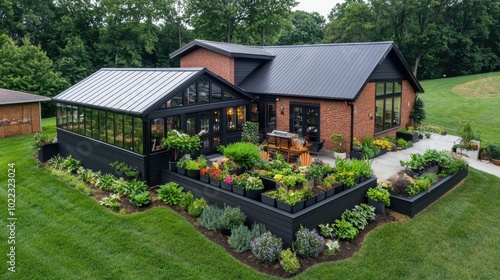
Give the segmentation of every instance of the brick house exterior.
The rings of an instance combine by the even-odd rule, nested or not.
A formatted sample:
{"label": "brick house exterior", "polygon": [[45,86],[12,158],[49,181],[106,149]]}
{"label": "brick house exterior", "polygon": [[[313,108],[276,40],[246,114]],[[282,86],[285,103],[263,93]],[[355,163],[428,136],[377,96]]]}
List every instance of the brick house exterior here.
{"label": "brick house exterior", "polygon": [[[328,82],[328,73],[331,77],[340,76],[345,68],[334,66],[341,63],[325,63],[321,56],[327,61],[333,56],[346,55],[347,64],[342,66],[351,65],[350,76],[360,76],[355,79],[348,76],[336,83],[362,82],[359,89],[355,88],[349,99],[340,94],[340,98],[325,96],[315,96],[309,91],[304,91],[304,96],[295,93],[293,88],[287,88],[289,92],[276,90],[287,86],[273,87],[272,82],[279,83],[278,78],[286,79],[286,72],[281,76],[273,72],[272,68],[279,68],[277,60],[286,55],[276,50],[281,47],[265,47],[261,48],[196,40],[175,52],[171,56],[180,58],[180,67],[205,67],[230,82],[268,102],[275,100],[276,116],[276,129],[286,131],[292,131],[290,110],[293,104],[310,104],[319,107],[320,117],[320,140],[326,140],[324,148],[330,151],[333,147],[333,143],[329,136],[334,133],[342,134],[347,141],[343,145],[346,150],[350,150],[353,137],[360,140],[367,135],[374,137],[389,135],[395,136],[396,131],[405,126],[411,124],[410,113],[413,107],[417,92],[423,92],[423,90],[394,44],[390,41],[380,60],[374,60],[373,65],[368,62],[363,66],[365,58],[359,59],[356,65],[356,57],[365,55],[359,49],[370,44],[378,47],[379,43],[370,43],[358,45],[343,44],[329,45],[318,45],[325,49],[331,48],[333,51],[325,50],[320,53],[312,46],[284,46],[288,51],[296,49],[306,49],[306,53],[301,53],[290,55],[290,62],[305,54],[309,56],[318,56],[317,60],[310,58],[302,63],[290,64],[282,67],[280,71],[287,72],[302,66],[307,71],[308,67],[304,62],[314,67],[323,68],[322,72],[316,72],[308,76],[306,73],[288,81],[309,78],[314,84],[313,88],[324,90],[330,87],[321,85],[322,81],[315,79],[319,75],[324,75],[324,83]],[[376,132],[376,86],[378,82],[395,81],[401,84],[400,103],[400,112],[392,113],[399,115],[399,123],[393,127],[385,128],[381,131]],[[360,69],[372,67],[372,72],[364,75],[357,75],[356,66]],[[261,50],[270,51],[272,58],[276,62],[269,62],[269,57],[259,57]],[[254,68],[242,59],[250,56],[259,64]],[[356,51],[352,51],[352,57],[348,57],[350,52],[344,49],[337,54],[334,49],[345,46]],[[376,56],[379,50],[367,49],[366,55]],[[239,73],[246,74],[245,79],[236,81],[235,76]],[[264,89],[258,84],[267,84],[270,90]],[[385,124],[391,124],[392,120],[385,120]],[[253,76],[259,76],[252,80]],[[259,109],[265,109],[262,105]]]}

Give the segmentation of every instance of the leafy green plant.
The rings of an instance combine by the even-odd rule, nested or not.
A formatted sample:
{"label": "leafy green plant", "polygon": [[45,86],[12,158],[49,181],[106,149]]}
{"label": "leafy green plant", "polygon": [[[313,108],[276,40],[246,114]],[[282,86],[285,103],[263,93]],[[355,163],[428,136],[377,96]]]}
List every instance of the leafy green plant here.
{"label": "leafy green plant", "polygon": [[240,224],[240,225],[232,229],[231,234],[231,235],[228,239],[228,243],[237,253],[241,253],[246,251],[250,249],[250,244],[252,237],[252,235],[250,229],[246,226],[242,224]]}
{"label": "leafy green plant", "polygon": [[109,191],[113,191],[116,178],[111,174],[106,174],[99,176],[99,177],[96,182],[96,187],[102,189],[100,190]]}
{"label": "leafy green plant", "polygon": [[41,149],[44,146],[53,143],[56,138],[56,135],[54,134],[49,135],[44,133],[37,133],[33,135],[34,144],[34,148],[37,150]]}
{"label": "leafy green plant", "polygon": [[151,199],[149,191],[145,191],[135,194],[129,195],[130,200],[136,207],[140,207],[149,204],[151,201]]}
{"label": "leafy green plant", "polygon": [[296,240],[293,244],[294,249],[301,257],[306,258],[311,257],[316,258],[323,252],[324,244],[324,239],[314,230],[310,230],[301,226],[299,230],[295,233]]}
{"label": "leafy green plant", "polygon": [[190,155],[188,154],[184,155],[177,163],[176,166],[180,168],[186,168],[188,163],[192,160]]}
{"label": "leafy green plant", "polygon": [[295,274],[300,268],[300,263],[295,253],[290,250],[290,248],[289,248],[285,250],[283,250],[280,254],[280,264],[284,271],[288,273],[289,274]]}
{"label": "leafy green plant", "polygon": [[179,203],[179,205],[184,211],[188,211],[189,207],[193,202],[195,199],[193,195],[189,190],[188,192],[183,195]]}
{"label": "leafy green plant", "polygon": [[63,161],[65,162],[62,162],[61,167],[62,170],[66,170],[67,172],[72,173],[78,170],[78,169],[81,164],[81,162],[70,155]]}
{"label": "leafy green plant", "polygon": [[203,212],[200,216],[199,219],[199,225],[210,230],[217,230],[219,227],[220,222],[220,218],[224,212],[221,208],[216,205],[209,205]]}
{"label": "leafy green plant", "polygon": [[204,209],[208,207],[208,205],[204,198],[198,198],[200,199],[196,199],[189,205],[188,210],[188,214],[193,217],[196,218],[200,216],[203,213]]}
{"label": "leafy green plant", "polygon": [[338,153],[344,153],[345,151],[345,150],[342,146],[342,145],[345,141],[345,139],[343,135],[341,134],[335,133],[330,136],[330,137],[333,141],[334,145],[335,146],[334,151]]}
{"label": "leafy green plant", "polygon": [[173,160],[176,162],[180,153],[193,153],[197,151],[201,148],[201,141],[199,135],[195,135],[191,136],[176,130],[171,130],[167,132],[167,137],[162,140],[163,147],[168,151],[172,151],[174,156]]}
{"label": "leafy green plant", "polygon": [[421,178],[429,181],[431,185],[435,184],[437,181],[437,175],[434,173],[425,173],[419,177]]}
{"label": "leafy green plant", "polygon": [[415,170],[420,170],[424,168],[425,164],[425,160],[423,154],[413,153],[411,154],[410,155],[410,161],[402,161],[401,159],[400,163],[410,169]]}
{"label": "leafy green plant", "polygon": [[290,190],[287,191],[285,188],[279,188],[278,191],[278,195],[277,199],[289,205],[294,205],[300,202],[303,198],[303,193],[299,190],[296,191]]}
{"label": "leafy green plant", "polygon": [[225,146],[221,146],[220,149],[225,157],[233,161],[241,168],[249,169],[253,167],[255,163],[259,160],[259,151],[257,147],[253,144],[249,142],[236,142]]}
{"label": "leafy green plant", "polygon": [[175,205],[179,204],[183,195],[183,190],[184,188],[180,186],[176,183],[174,182],[170,182],[160,186],[161,187],[157,190],[158,196],[158,198],[165,202],[168,205]]}
{"label": "leafy green plant", "polygon": [[109,196],[105,197],[99,202],[100,204],[110,208],[114,210],[114,211],[118,211],[121,205],[120,202],[120,196],[117,194],[112,194]]}
{"label": "leafy green plant", "polygon": [[318,225],[318,226],[320,230],[319,234],[326,238],[331,238],[332,240],[335,236],[335,233],[333,228],[330,224],[326,223],[328,224],[322,224]]}
{"label": "leafy green plant", "polygon": [[342,220],[344,220],[350,223],[355,227],[360,230],[363,230],[365,226],[366,226],[368,222],[364,215],[361,212],[349,210],[345,210],[342,214],[341,216]]}
{"label": "leafy green plant", "polygon": [[132,180],[125,183],[125,188],[123,189],[123,193],[128,196],[130,197],[144,192],[146,191],[148,187],[146,183],[142,181],[138,181],[135,179]]}
{"label": "leafy green plant", "polygon": [[500,145],[490,145],[488,146],[489,150],[490,156],[492,159],[500,160]]}
{"label": "leafy green plant", "polygon": [[336,219],[333,225],[333,227],[335,232],[338,238],[342,239],[351,240],[355,238],[358,233],[358,229],[355,227],[349,222],[344,219],[340,220]]}
{"label": "leafy green plant", "polygon": [[116,170],[122,172],[127,176],[132,179],[137,179],[140,174],[140,172],[141,171],[137,170],[137,167],[133,167],[123,162],[116,161],[116,162],[111,163],[110,166],[112,167]]}
{"label": "leafy green plant", "polygon": [[246,219],[246,214],[242,213],[239,207],[233,207],[226,205],[225,206],[223,212],[224,213],[220,216],[219,223],[219,228],[222,229],[230,229],[230,230],[244,223]]}
{"label": "leafy green plant", "polygon": [[381,187],[377,186],[378,187],[371,188],[368,190],[366,196],[370,199],[374,201],[383,202],[385,205],[390,206],[390,195],[389,191]]}
{"label": "leafy green plant", "polygon": [[353,210],[354,211],[361,213],[364,216],[367,221],[371,221],[375,220],[376,217],[375,212],[375,207],[371,206],[368,205],[363,203],[364,204],[356,205]]}
{"label": "leafy green plant", "polygon": [[246,180],[243,187],[248,190],[260,190],[264,189],[264,186],[262,181],[259,177],[249,176]]}
{"label": "leafy green plant", "polygon": [[404,149],[408,148],[409,146],[408,142],[401,138],[398,138],[396,141],[396,146]]}
{"label": "leafy green plant", "polygon": [[327,240],[326,243],[327,248],[328,248],[324,253],[328,255],[331,255],[335,253],[336,252],[340,251],[340,245],[338,241],[336,240]]}
{"label": "leafy green plant", "polygon": [[252,252],[257,259],[263,262],[268,263],[272,263],[279,259],[281,251],[282,251],[283,245],[282,239],[268,231],[263,234],[250,242],[250,247]]}
{"label": "leafy green plant", "polygon": [[63,165],[65,159],[59,154],[57,154],[57,155],[49,159],[47,163],[49,164],[47,165],[54,169],[62,169],[62,163]]}
{"label": "leafy green plant", "polygon": [[259,126],[258,122],[250,122],[248,121],[243,124],[242,137],[242,142],[249,142],[255,145],[259,144],[259,136],[258,129],[259,131]]}

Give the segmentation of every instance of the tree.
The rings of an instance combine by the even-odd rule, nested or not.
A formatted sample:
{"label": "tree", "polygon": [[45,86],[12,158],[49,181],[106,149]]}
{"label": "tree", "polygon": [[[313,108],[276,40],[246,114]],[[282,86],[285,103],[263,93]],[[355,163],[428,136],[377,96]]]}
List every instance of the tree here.
{"label": "tree", "polygon": [[68,80],[70,84],[75,84],[86,77],[90,75],[95,69],[93,68],[89,53],[86,47],[80,37],[76,36],[76,37],[69,38],[66,47],[60,51],[60,56],[55,64],[55,68]]}
{"label": "tree", "polygon": [[325,31],[325,19],[319,13],[315,12],[310,13],[303,11],[293,11],[291,21],[292,22],[291,27],[284,27],[278,40],[278,45],[290,45],[313,44],[320,43],[323,39]]}
{"label": "tree", "polygon": [[329,43],[344,42],[356,42],[375,41],[377,38],[377,33],[375,32],[375,15],[368,5],[362,0],[348,0],[341,4],[336,4],[329,16],[330,21],[326,26],[325,37],[324,41]]}
{"label": "tree", "polygon": [[414,103],[413,109],[410,113],[410,117],[414,122],[417,125],[419,125],[423,122],[422,121],[426,119],[426,113],[424,109],[424,102],[418,97],[417,97],[415,102]]}
{"label": "tree", "polygon": [[[0,88],[4,88],[52,97],[59,93],[64,89],[70,86],[66,79],[62,78],[60,74],[54,71],[53,63],[39,47],[31,45],[28,38],[23,39],[23,45],[17,46],[14,41],[4,34],[0,36],[0,41],[2,44],[0,47]],[[54,105],[48,102],[43,104],[42,109],[42,116],[45,117],[54,115]]]}

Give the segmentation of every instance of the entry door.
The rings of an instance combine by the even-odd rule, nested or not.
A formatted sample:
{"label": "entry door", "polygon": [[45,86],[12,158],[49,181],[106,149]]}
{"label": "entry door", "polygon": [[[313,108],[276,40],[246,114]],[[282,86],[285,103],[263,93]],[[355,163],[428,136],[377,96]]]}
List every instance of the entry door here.
{"label": "entry door", "polygon": [[291,105],[290,126],[292,131],[305,137],[310,141],[315,142],[319,142],[320,121],[319,120],[319,107],[315,106],[299,105]]}
{"label": "entry door", "polygon": [[202,147],[200,152],[203,154],[207,154],[211,153],[216,152],[217,148],[221,143],[221,133],[220,129],[221,115],[221,110],[215,110],[213,111],[206,111],[198,113],[197,112],[198,118],[199,127],[198,131],[205,131],[201,136]]}
{"label": "entry door", "polygon": [[265,130],[267,133],[271,132],[276,129],[276,103],[274,102],[266,102],[265,105]]}

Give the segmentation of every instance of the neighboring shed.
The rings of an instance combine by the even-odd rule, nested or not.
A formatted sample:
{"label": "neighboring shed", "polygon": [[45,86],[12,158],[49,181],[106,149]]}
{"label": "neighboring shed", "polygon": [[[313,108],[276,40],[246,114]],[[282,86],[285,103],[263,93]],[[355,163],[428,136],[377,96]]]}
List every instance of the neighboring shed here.
{"label": "neighboring shed", "polygon": [[41,119],[41,111],[40,101],[50,101],[52,98],[16,91],[0,88],[0,138],[41,132],[42,128]]}

